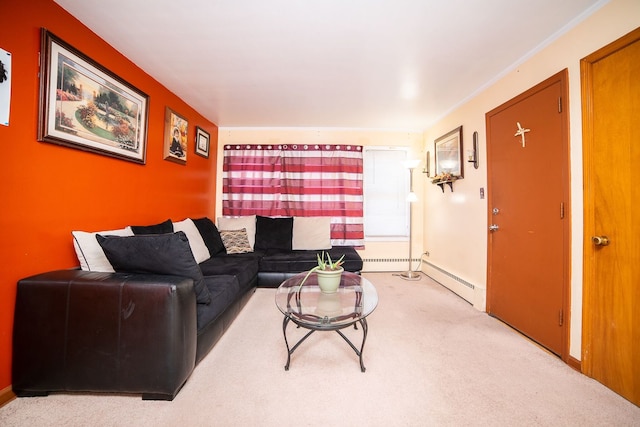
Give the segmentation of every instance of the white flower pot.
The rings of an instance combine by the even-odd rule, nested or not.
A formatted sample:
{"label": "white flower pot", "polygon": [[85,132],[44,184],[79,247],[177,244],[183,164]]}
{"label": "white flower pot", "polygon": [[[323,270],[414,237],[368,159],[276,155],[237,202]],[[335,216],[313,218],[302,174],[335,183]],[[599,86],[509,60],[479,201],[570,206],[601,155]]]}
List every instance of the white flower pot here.
{"label": "white flower pot", "polygon": [[341,268],[337,270],[316,270],[318,284],[322,292],[327,293],[332,293],[336,292],[339,287],[342,273],[345,269]]}

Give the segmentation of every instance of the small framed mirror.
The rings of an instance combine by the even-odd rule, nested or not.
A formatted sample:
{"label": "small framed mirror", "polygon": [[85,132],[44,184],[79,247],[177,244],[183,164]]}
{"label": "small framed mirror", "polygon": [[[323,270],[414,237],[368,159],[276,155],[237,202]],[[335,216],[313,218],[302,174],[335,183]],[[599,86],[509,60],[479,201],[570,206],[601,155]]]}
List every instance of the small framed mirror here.
{"label": "small framed mirror", "polygon": [[463,156],[462,125],[435,140],[435,175],[448,174],[459,179],[464,177],[464,164],[462,160]]}

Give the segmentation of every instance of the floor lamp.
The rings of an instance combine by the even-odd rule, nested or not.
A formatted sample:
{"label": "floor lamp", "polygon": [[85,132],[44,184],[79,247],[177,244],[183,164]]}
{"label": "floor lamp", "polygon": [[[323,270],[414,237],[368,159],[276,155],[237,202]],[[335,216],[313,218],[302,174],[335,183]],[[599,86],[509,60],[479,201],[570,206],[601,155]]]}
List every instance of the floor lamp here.
{"label": "floor lamp", "polygon": [[409,170],[410,178],[410,191],[407,197],[409,212],[409,267],[407,271],[400,273],[400,277],[406,280],[420,280],[422,276],[417,272],[412,269],[412,204],[418,200],[416,195],[413,190],[413,171],[419,164],[421,160],[409,160],[405,162],[405,167]]}

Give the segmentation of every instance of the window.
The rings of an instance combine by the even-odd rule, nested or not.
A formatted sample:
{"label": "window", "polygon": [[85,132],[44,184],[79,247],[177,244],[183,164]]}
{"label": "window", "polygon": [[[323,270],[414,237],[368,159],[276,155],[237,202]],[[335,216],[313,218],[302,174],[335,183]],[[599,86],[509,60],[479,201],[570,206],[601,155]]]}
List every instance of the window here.
{"label": "window", "polygon": [[223,158],[223,216],[257,215],[272,216],[331,216],[331,241],[333,246],[352,246],[358,248],[364,247],[363,200],[363,147],[356,145],[282,144],[240,144],[224,146]]}
{"label": "window", "polygon": [[365,238],[373,240],[387,240],[394,237],[408,237],[409,227],[408,204],[406,200],[409,189],[409,174],[403,164],[408,158],[409,149],[405,148],[381,147],[366,147],[364,154],[364,216]]}

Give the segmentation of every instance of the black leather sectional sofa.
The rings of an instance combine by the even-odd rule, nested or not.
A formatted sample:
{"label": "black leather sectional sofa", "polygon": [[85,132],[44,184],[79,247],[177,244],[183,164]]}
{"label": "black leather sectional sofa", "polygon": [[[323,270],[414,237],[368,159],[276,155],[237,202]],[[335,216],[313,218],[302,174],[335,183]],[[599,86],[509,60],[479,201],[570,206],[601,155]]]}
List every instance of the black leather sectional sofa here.
{"label": "black leather sectional sofa", "polygon": [[[188,238],[181,232],[129,237],[105,237],[102,242],[105,253],[114,266],[115,272],[84,271],[80,269],[59,270],[36,275],[20,280],[17,289],[13,338],[12,388],[18,397],[46,395],[52,392],[108,392],[141,394],[143,399],[173,400],[195,367],[208,353],[250,298],[257,286],[276,287],[286,278],[316,266],[316,250],[262,249],[247,253],[228,254],[222,249],[218,231],[208,218],[193,220],[212,256],[194,267],[195,260],[184,254],[188,251]],[[345,271],[361,272],[363,260],[352,247],[333,247],[328,251],[334,260],[345,254]],[[135,251],[128,254],[133,242]],[[162,255],[154,256],[159,247]]]}

